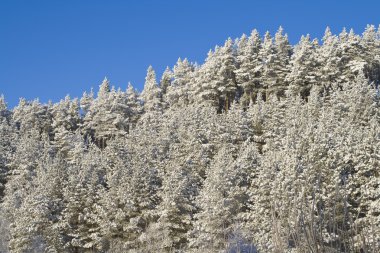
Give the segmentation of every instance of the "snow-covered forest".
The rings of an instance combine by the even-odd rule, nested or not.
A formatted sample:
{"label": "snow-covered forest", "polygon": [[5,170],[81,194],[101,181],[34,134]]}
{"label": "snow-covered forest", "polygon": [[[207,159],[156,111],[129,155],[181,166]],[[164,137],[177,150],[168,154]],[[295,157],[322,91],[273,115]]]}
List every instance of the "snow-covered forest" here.
{"label": "snow-covered forest", "polygon": [[7,108],[4,96],[0,100],[0,252],[108,252],[112,253],[129,252],[345,252],[380,252],[380,96],[378,86],[380,82],[380,29],[370,24],[361,35],[345,29],[337,36],[327,28],[321,41],[304,35],[296,45],[291,45],[281,26],[276,34],[252,32],[237,39],[227,39],[223,45],[210,50],[203,64],[197,64],[181,58],[159,78],[152,67],[148,68],[143,91],[139,93],[130,84],[126,89],[114,88],[106,78],[96,91],[86,91],[81,98],[66,97],[57,103],[42,104],[38,100],[30,101],[22,99],[14,109]]}

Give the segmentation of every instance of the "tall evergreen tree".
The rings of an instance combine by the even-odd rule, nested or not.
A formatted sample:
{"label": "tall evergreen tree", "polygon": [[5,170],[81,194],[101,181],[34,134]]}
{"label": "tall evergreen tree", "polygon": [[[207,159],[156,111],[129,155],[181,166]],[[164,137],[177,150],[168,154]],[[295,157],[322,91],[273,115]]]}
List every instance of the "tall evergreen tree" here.
{"label": "tall evergreen tree", "polygon": [[156,80],[156,75],[154,70],[152,66],[149,66],[145,80],[144,88],[141,94],[141,98],[143,99],[144,103],[144,109],[147,111],[153,111],[151,110],[160,111],[162,108],[162,92]]}
{"label": "tall evergreen tree", "polygon": [[289,92],[293,94],[300,95],[304,97],[308,96],[310,90],[314,85],[318,84],[318,74],[317,70],[318,62],[316,58],[316,49],[318,48],[317,41],[311,41],[309,35],[305,36],[302,36],[300,41],[294,50],[291,60],[291,71],[287,77],[287,81],[289,82]]}
{"label": "tall evergreen tree", "polygon": [[232,234],[234,224],[237,222],[237,216],[242,210],[245,196],[244,191],[244,183],[245,179],[242,172],[236,169],[233,156],[235,152],[232,147],[227,146],[220,150],[215,158],[214,163],[206,174],[204,185],[197,200],[200,210],[195,216],[194,228],[190,235],[190,246],[198,251],[209,252],[213,252],[227,248],[226,247],[227,238]]}
{"label": "tall evergreen tree", "polygon": [[170,105],[176,104],[177,105],[187,105],[191,97],[191,88],[190,83],[191,79],[191,75],[193,71],[193,67],[191,63],[186,59],[182,60],[179,58],[176,64],[173,68],[173,72],[172,74],[173,80],[167,90],[167,100]]}
{"label": "tall evergreen tree", "polygon": [[166,94],[167,92],[168,87],[170,86],[173,78],[173,74],[169,67],[166,67],[166,68],[161,78],[160,83],[160,87],[162,91],[163,94]]}
{"label": "tall evergreen tree", "polygon": [[[244,93],[241,98],[241,103],[246,107],[250,102],[250,100],[255,99],[259,90],[260,86],[260,82],[262,66],[260,63],[259,53],[261,48],[261,39],[257,30],[253,30],[251,34],[248,39],[241,38],[241,42],[238,46],[238,54],[237,58],[239,66],[239,68],[235,71],[237,83],[242,88]],[[243,41],[246,40],[246,42]]]}

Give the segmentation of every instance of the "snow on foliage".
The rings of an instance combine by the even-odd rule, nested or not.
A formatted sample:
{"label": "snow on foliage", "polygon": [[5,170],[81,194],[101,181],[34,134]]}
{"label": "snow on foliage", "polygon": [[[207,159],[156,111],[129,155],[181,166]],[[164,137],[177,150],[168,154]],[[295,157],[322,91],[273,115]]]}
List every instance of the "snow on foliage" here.
{"label": "snow on foliage", "polygon": [[379,95],[380,73],[380,30],[369,24],[361,36],[345,29],[337,36],[327,28],[321,42],[306,35],[293,47],[281,26],[273,37],[267,32],[262,38],[256,30],[235,40],[230,38],[210,52],[201,66],[180,58],[172,68],[166,69],[159,82],[152,67],[148,67],[144,89],[140,95],[130,83],[125,91],[115,89],[107,78],[100,84],[98,93],[85,92],[80,99],[65,98],[57,103],[41,104],[38,100],[30,101],[23,99],[12,110],[7,108],[4,96],[0,96],[0,252],[271,252],[380,252],[380,99]]}

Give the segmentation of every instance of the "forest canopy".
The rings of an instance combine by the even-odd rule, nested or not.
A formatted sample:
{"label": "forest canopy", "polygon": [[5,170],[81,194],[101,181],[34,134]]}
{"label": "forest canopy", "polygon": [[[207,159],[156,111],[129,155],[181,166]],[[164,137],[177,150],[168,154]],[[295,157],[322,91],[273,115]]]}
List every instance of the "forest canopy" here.
{"label": "forest canopy", "polygon": [[57,103],[44,103],[22,99],[14,109],[8,109],[4,96],[0,96],[0,252],[313,252],[380,252],[380,28],[368,24],[361,36],[345,29],[337,36],[327,28],[321,41],[303,35],[297,45],[291,45],[281,26],[273,37],[268,31],[262,36],[255,30],[236,39],[228,38],[223,45],[210,50],[203,64],[196,64],[181,58],[158,79],[152,65],[148,68],[143,91],[139,94],[130,83],[126,90],[117,89],[105,78],[95,94],[93,90],[84,92],[81,98],[66,97]]}

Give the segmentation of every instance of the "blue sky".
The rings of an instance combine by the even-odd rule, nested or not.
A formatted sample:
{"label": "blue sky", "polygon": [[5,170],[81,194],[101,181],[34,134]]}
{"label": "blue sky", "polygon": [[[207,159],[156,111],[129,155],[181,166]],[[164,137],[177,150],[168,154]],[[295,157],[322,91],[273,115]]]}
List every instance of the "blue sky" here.
{"label": "blue sky", "polygon": [[179,57],[202,63],[209,49],[221,44],[229,37],[240,37],[242,33],[248,33],[256,27],[262,35],[267,29],[273,34],[279,26],[283,26],[293,44],[297,42],[302,34],[310,33],[312,37],[321,38],[326,26],[330,26],[333,32],[339,33],[343,27],[352,28],[358,33],[362,33],[366,24],[380,24],[380,1],[349,1],[264,0],[229,1],[173,0],[164,1],[142,0],[131,1],[70,0],[63,1],[55,0],[0,0],[0,93],[4,94],[10,108],[17,105],[19,97],[30,99],[39,97],[41,102],[46,102],[50,99],[55,102],[69,94],[73,97],[80,97],[83,92],[94,86],[95,91],[105,75],[117,87],[125,89],[129,80],[138,90],[142,90],[147,67],[152,64],[159,79],[166,66],[172,67]]}

